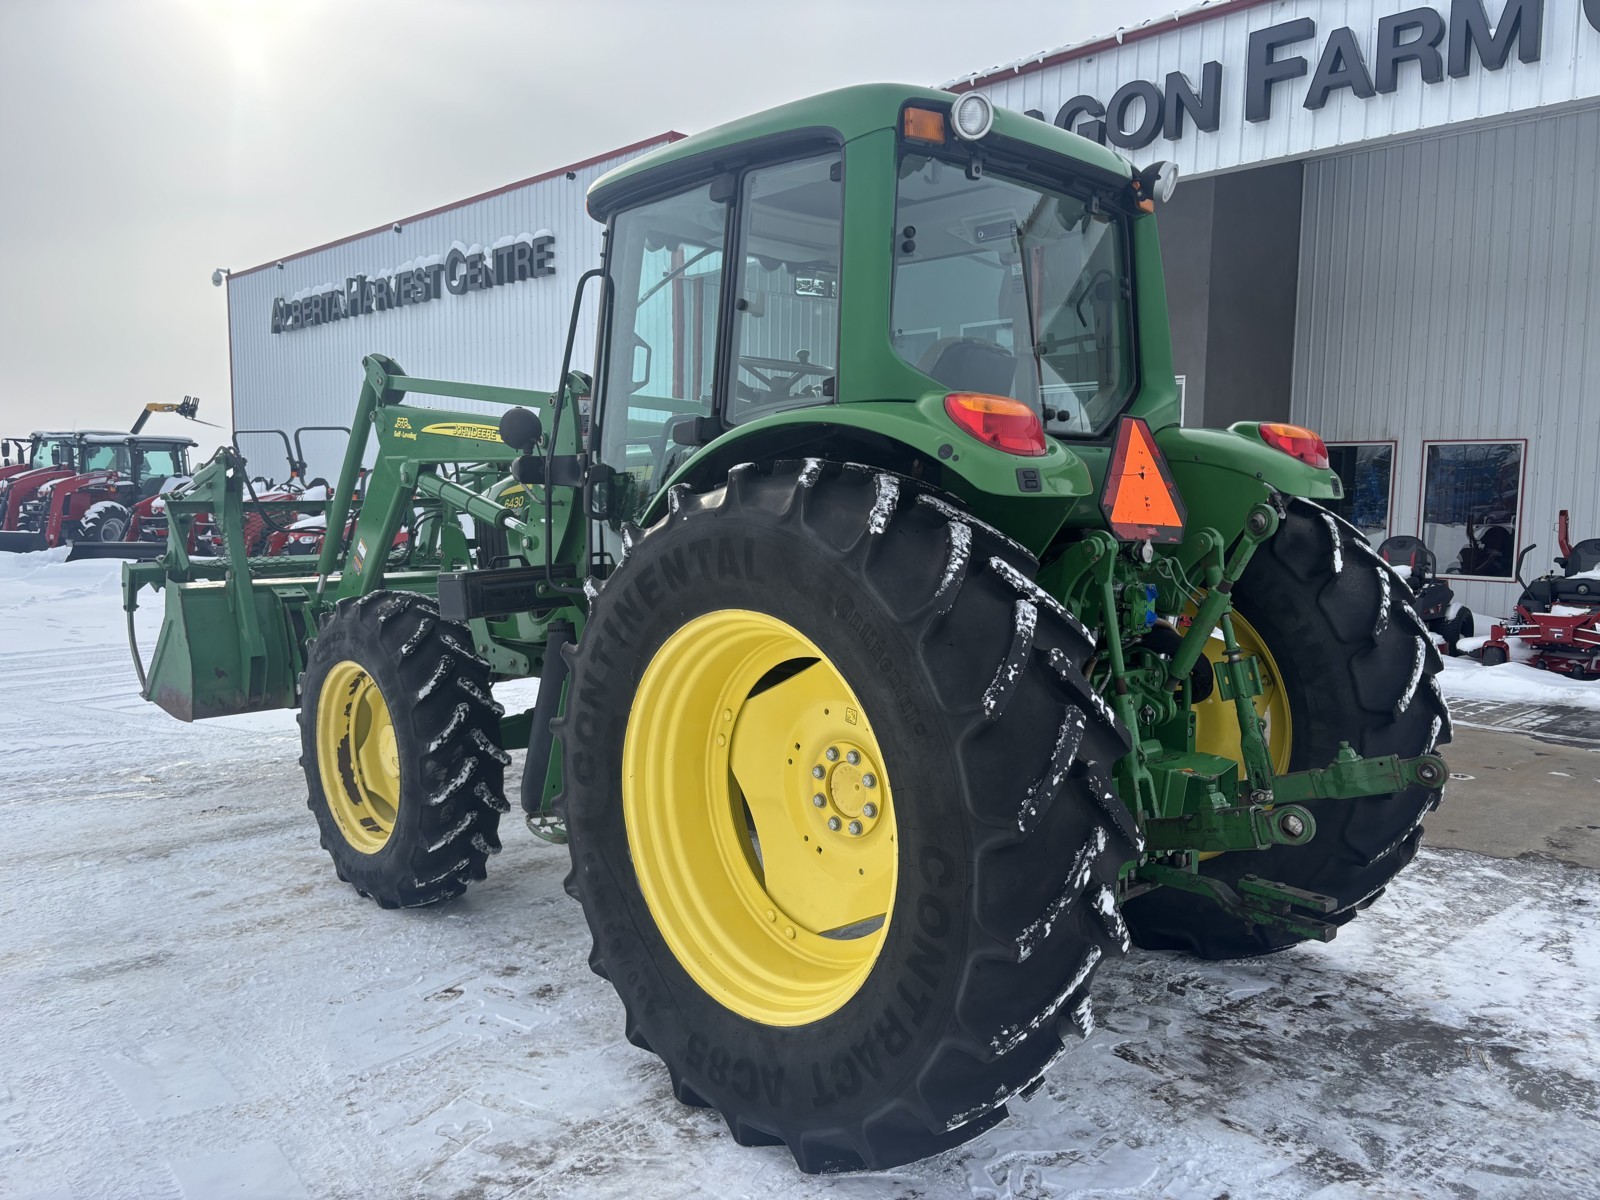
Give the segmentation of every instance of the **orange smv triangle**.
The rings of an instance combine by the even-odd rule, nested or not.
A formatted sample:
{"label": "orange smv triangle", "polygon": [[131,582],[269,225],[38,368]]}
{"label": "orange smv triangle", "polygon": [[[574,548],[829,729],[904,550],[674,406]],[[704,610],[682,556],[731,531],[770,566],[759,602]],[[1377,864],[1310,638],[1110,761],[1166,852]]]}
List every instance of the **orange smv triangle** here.
{"label": "orange smv triangle", "polygon": [[1119,427],[1100,505],[1114,535],[1124,541],[1149,541],[1167,544],[1182,541],[1185,514],[1181,499],[1172,480],[1165,461],[1146,422],[1138,418],[1123,418]]}

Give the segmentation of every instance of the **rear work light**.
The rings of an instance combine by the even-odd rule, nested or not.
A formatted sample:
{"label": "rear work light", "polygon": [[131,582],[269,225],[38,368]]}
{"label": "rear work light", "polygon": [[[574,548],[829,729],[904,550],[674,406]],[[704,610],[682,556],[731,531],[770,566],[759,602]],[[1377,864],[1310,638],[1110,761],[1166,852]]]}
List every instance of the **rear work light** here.
{"label": "rear work light", "polygon": [[1039,416],[1026,404],[1011,398],[979,393],[950,393],[944,398],[945,410],[958,427],[987,445],[1013,455],[1032,457],[1046,455],[1048,447],[1043,426]]}
{"label": "rear work light", "polygon": [[1327,469],[1330,461],[1325,443],[1319,435],[1303,427],[1284,423],[1262,423],[1259,428],[1261,438],[1267,444],[1314,468]]}

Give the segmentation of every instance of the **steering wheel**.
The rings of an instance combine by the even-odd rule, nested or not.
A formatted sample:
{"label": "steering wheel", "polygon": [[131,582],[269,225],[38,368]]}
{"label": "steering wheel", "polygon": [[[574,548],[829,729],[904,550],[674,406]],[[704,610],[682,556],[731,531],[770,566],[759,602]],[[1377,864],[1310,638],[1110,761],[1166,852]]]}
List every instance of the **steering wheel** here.
{"label": "steering wheel", "polygon": [[811,363],[808,351],[800,350],[793,360],[770,359],[758,356],[740,356],[737,360],[737,369],[749,373],[767,387],[765,391],[736,378],[735,383],[735,394],[741,399],[760,404],[822,395],[820,382],[800,391],[801,381],[808,378],[824,379],[832,374],[831,369]]}

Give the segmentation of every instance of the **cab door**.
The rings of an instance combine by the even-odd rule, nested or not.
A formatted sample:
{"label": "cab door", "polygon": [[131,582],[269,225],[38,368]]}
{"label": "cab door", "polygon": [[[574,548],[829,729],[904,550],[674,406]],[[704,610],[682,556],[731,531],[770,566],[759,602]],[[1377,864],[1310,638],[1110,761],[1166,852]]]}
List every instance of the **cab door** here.
{"label": "cab door", "polygon": [[613,532],[624,521],[641,522],[662,488],[698,451],[734,427],[784,409],[834,403],[838,367],[840,270],[843,212],[842,155],[831,150],[744,167],[615,215],[609,240],[608,269],[614,288],[611,316],[603,343],[599,414],[592,450],[617,475],[608,512]]}

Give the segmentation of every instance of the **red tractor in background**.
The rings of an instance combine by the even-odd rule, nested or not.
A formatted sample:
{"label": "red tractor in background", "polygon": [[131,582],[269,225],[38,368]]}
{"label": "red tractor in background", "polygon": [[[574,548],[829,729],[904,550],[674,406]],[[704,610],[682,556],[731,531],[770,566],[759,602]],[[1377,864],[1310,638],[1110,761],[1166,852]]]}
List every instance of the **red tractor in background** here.
{"label": "red tractor in background", "polygon": [[[197,444],[188,438],[140,435],[151,413],[172,412],[195,421],[199,399],[187,396],[178,404],[147,404],[130,431],[37,432],[26,439],[6,439],[7,449],[17,448],[19,461],[0,468],[0,551],[22,552],[72,544],[74,557],[156,557],[166,547],[164,522],[152,522],[160,494],[189,477],[188,451]],[[133,532],[143,521],[147,537]]]}
{"label": "red tractor in background", "polygon": [[[1517,561],[1516,578],[1525,587],[1510,621],[1493,624],[1488,639],[1472,654],[1486,665],[1499,665],[1516,657],[1536,668],[1564,674],[1579,680],[1600,679],[1600,538],[1588,538],[1574,544],[1569,539],[1569,511],[1561,509],[1558,520],[1558,541],[1561,554],[1553,560],[1563,574],[1548,573],[1528,584],[1521,575],[1523,563],[1536,544],[1524,548]],[[1512,639],[1532,654],[1513,655]]]}
{"label": "red tractor in background", "polygon": [[39,431],[26,438],[0,438],[0,531],[16,530],[21,504],[34,497],[39,487],[48,481],[79,473],[82,454],[77,433]]}

